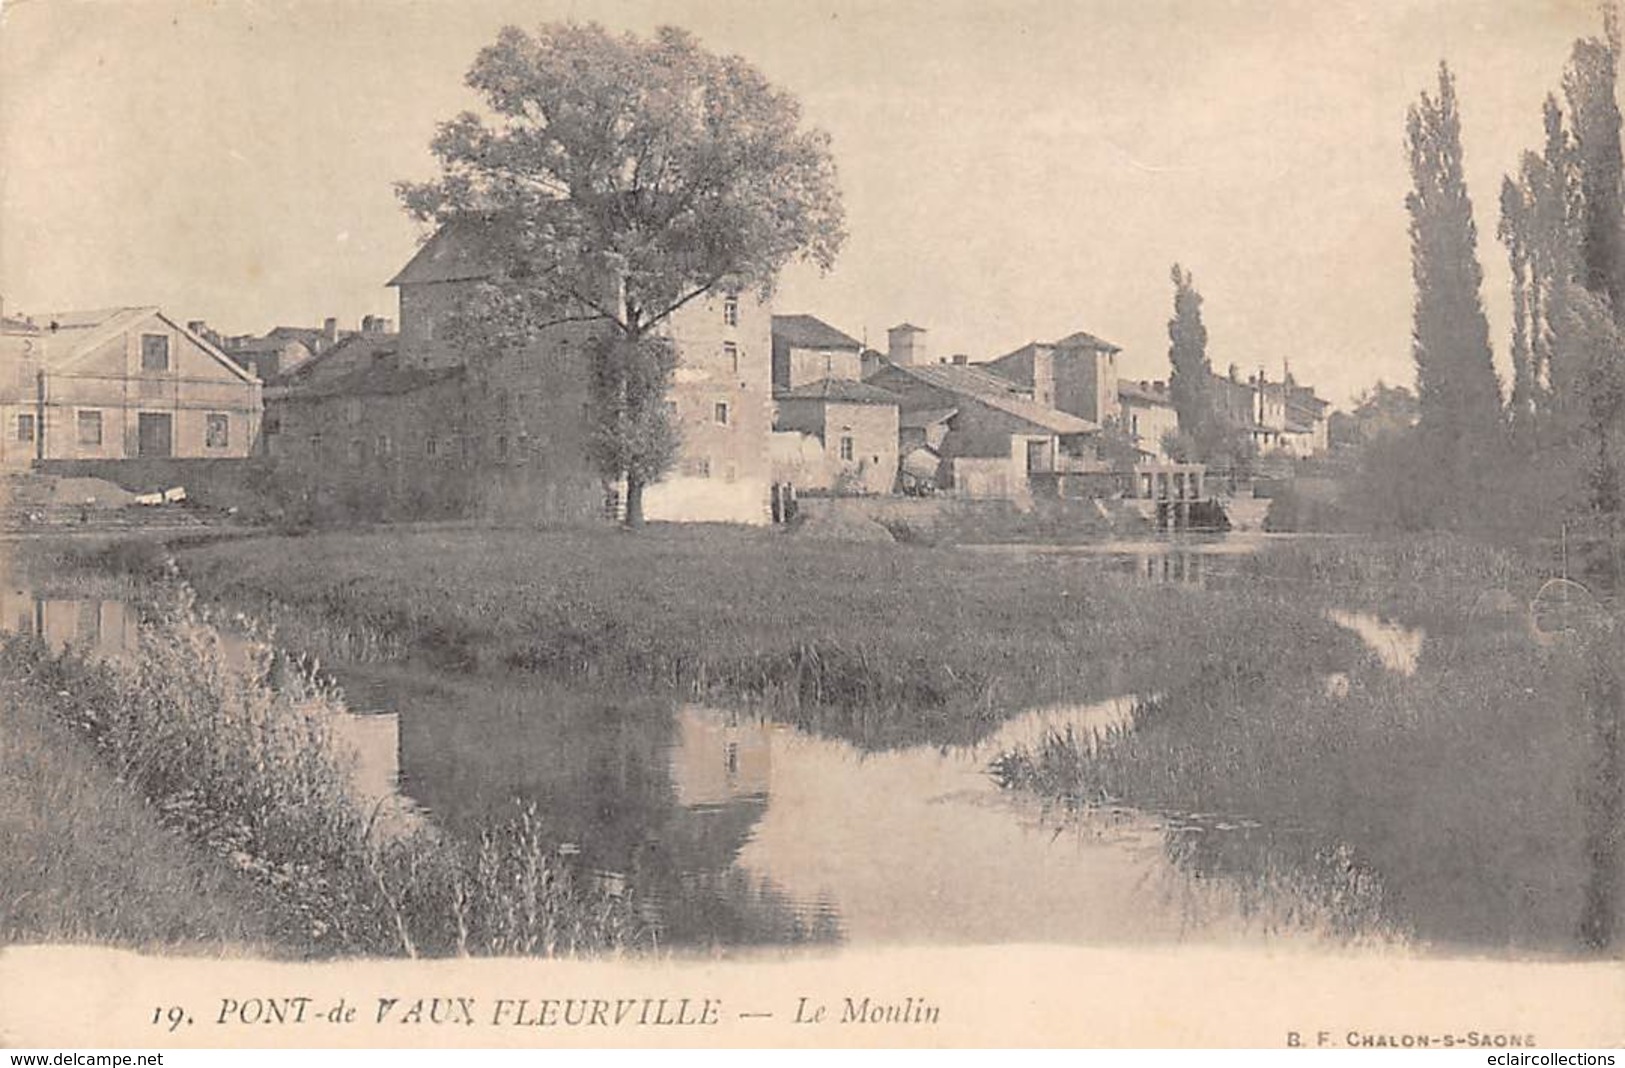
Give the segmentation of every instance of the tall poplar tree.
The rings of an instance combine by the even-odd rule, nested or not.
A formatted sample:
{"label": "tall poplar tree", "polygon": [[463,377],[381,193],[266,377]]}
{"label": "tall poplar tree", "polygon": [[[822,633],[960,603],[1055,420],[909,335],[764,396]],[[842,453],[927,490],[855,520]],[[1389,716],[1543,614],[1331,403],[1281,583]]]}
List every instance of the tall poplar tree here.
{"label": "tall poplar tree", "polygon": [[1415,290],[1413,340],[1421,418],[1419,426],[1427,461],[1438,466],[1450,492],[1469,489],[1474,459],[1498,442],[1501,419],[1500,387],[1493,366],[1488,324],[1481,300],[1482,274],[1476,251],[1477,234],[1464,175],[1459,112],[1454,78],[1446,64],[1440,62],[1437,96],[1424,92],[1408,112],[1407,144],[1414,187],[1407,197]]}
{"label": "tall poplar tree", "polygon": [[1621,115],[1616,96],[1618,58],[1621,45],[1617,12],[1611,4],[1604,7],[1604,36],[1576,40],[1563,80],[1578,161],[1582,282],[1587,290],[1607,299],[1617,318],[1625,314],[1625,196],[1621,196],[1625,171],[1621,151]]}
{"label": "tall poplar tree", "polygon": [[1202,297],[1195,288],[1191,272],[1174,263],[1170,276],[1175,288],[1173,315],[1168,324],[1171,369],[1169,382],[1170,398],[1176,411],[1180,432],[1203,454],[1211,442],[1214,421],[1211,366],[1206,350],[1207,332],[1201,316]]}

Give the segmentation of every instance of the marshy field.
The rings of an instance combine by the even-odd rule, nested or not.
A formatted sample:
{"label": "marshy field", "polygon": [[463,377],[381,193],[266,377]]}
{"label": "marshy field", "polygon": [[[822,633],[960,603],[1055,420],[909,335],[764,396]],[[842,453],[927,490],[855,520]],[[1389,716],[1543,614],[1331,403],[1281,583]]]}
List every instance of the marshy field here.
{"label": "marshy field", "polygon": [[1215,538],[1088,546],[962,548],[812,541],[769,531],[657,526],[642,532],[422,527],[173,543],[72,540],[18,544],[1,622],[13,632],[0,649],[7,750],[38,757],[5,763],[0,826],[8,853],[38,861],[1,875],[6,939],[88,938],[148,946],[224,945],[279,955],[694,951],[763,944],[1055,941],[1107,944],[1272,940],[1397,945],[1424,952],[1570,957],[1618,953],[1622,888],[1621,645],[1609,588],[1594,582],[1579,610],[1543,614],[1551,561],[1465,539]]}

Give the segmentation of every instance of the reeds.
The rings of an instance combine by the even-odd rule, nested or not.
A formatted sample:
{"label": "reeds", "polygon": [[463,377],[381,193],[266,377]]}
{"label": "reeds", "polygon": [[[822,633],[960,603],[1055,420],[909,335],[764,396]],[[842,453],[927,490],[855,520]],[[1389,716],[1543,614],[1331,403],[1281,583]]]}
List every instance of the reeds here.
{"label": "reeds", "polygon": [[[584,953],[635,945],[643,935],[631,903],[577,887],[554,854],[533,810],[491,827],[478,843],[455,841],[427,825],[396,835],[382,834],[349,785],[348,755],[336,740],[332,724],[343,709],[309,664],[273,660],[269,645],[250,644],[245,662],[235,662],[184,586],[168,583],[151,588],[135,649],[116,662],[92,662],[72,649],[56,655],[34,639],[13,637],[0,646],[0,680],[26,705],[52,709],[60,723],[88,742],[112,781],[125,784],[167,825],[224,862],[247,884],[276,904],[266,911],[267,939],[289,952],[313,955],[351,954]],[[139,874],[115,869],[99,874],[101,894],[118,894],[111,882]]]}
{"label": "reeds", "polygon": [[[1609,634],[1543,647],[1521,628],[1475,614],[1472,597],[1438,598],[1427,606],[1431,630],[1414,675],[1398,675],[1367,654],[1342,665],[1346,682],[1335,688],[1296,658],[1241,650],[1213,662],[1137,709],[1134,729],[1098,748],[1064,734],[1000,756],[991,769],[1001,783],[1081,805],[1111,802],[1168,814],[1213,813],[1258,826],[1245,834],[1204,830],[1169,837],[1175,861],[1195,872],[1252,887],[1255,900],[1287,889],[1324,923],[1349,936],[1379,930],[1455,947],[1578,952],[1607,948],[1591,928],[1617,931],[1622,899],[1618,746],[1603,727],[1618,720],[1618,646]],[[1285,557],[1286,575],[1402,580],[1425,592],[1462,580],[1517,583],[1499,553],[1468,560],[1441,545],[1295,546]],[[1340,587],[1290,586],[1308,604],[1336,603],[1344,597]],[[1248,572],[1269,579],[1275,559],[1263,555]]]}

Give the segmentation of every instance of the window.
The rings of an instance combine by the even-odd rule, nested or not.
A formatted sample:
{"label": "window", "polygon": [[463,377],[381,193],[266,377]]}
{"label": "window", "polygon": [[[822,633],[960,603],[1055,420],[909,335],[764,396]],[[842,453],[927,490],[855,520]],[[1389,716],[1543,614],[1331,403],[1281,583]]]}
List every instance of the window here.
{"label": "window", "polygon": [[35,438],[35,416],[31,414],[19,414],[17,418],[16,440],[20,442],[32,442]]}
{"label": "window", "polygon": [[392,452],[392,443],[388,434],[379,434],[376,438],[375,445],[377,457],[386,458],[390,456]]}
{"label": "window", "polygon": [[362,413],[361,401],[356,398],[350,398],[346,403],[346,420],[351,426],[360,423]]}
{"label": "window", "polygon": [[851,461],[854,457],[854,439],[850,436],[842,436],[840,439],[840,458],[844,461]]}
{"label": "window", "polygon": [[506,461],[508,457],[508,439],[506,435],[498,435],[496,439],[496,456],[499,461]]}
{"label": "window", "polygon": [[714,420],[717,425],[729,425],[729,406],[727,402],[716,402],[714,412]]}
{"label": "window", "polygon": [[725,297],[723,304],[723,316],[725,325],[731,327],[738,326],[738,317],[739,305],[737,296],[730,296]]}
{"label": "window", "polygon": [[695,462],[695,472],[697,476],[701,478],[709,478],[711,474],[711,466],[709,458],[701,458]]}
{"label": "window", "polygon": [[424,447],[424,452],[427,457],[435,457],[438,452],[438,443],[436,437],[430,436],[425,438]]}
{"label": "window", "polygon": [[143,371],[165,371],[169,369],[169,337],[165,335],[146,334],[141,337],[141,366]]}
{"label": "window", "polygon": [[1138,414],[1131,414],[1131,435],[1134,439],[1138,440],[1140,436],[1139,425],[1139,419]]}
{"label": "window", "polygon": [[359,463],[363,457],[363,442],[358,438],[353,438],[348,442],[347,451],[347,458],[350,463]]}
{"label": "window", "polygon": [[722,347],[724,356],[733,374],[737,375],[739,371],[739,352],[737,344],[733,342],[724,342]]}
{"label": "window", "polygon": [[205,448],[226,448],[229,443],[229,415],[222,413],[210,413],[206,415],[205,438]]}
{"label": "window", "polygon": [[102,413],[98,410],[81,410],[76,413],[77,439],[80,445],[100,446],[102,442]]}

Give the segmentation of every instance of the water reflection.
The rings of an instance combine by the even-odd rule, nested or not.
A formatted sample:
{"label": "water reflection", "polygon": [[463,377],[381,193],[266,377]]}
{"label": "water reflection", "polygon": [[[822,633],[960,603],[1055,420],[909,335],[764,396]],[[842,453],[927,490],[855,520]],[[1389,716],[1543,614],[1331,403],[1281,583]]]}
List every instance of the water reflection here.
{"label": "water reflection", "polygon": [[[0,587],[0,630],[41,637],[56,653],[72,648],[80,652],[116,662],[128,659],[138,647],[140,618],[136,610],[121,600],[41,596],[12,580]],[[329,721],[350,773],[350,786],[357,799],[373,814],[375,827],[386,834],[409,829],[416,821],[412,806],[399,792],[399,717],[388,713],[372,715],[341,712]],[[252,642],[229,632],[221,632],[223,650],[232,661],[246,665]]]}
{"label": "water reflection", "polygon": [[[689,705],[646,694],[607,694],[556,684],[528,675],[452,676],[397,665],[342,667],[335,674],[353,714],[339,717],[334,730],[357,757],[353,786],[387,821],[429,818],[451,834],[474,838],[528,801],[547,821],[546,833],[558,851],[606,888],[632,887],[667,942],[691,946],[842,941],[871,944],[999,942],[1152,943],[1256,937],[1258,908],[1230,863],[1213,865],[1181,846],[1190,824],[1121,808],[1060,814],[1031,797],[1000,791],[986,772],[992,758],[1068,730],[1091,747],[1133,728],[1135,697],[1045,708],[1012,717],[975,745],[912,745],[881,752],[746,713]],[[114,657],[128,654],[137,639],[136,614],[116,601],[52,600],[11,589],[0,618],[46,636],[59,648],[72,640]],[[247,642],[227,636],[231,655],[246,655]]]}
{"label": "water reflection", "polygon": [[133,611],[122,601],[41,597],[11,581],[0,587],[0,629],[42,637],[58,653],[70,646],[114,658],[125,655],[135,647],[137,620]]}
{"label": "water reflection", "polygon": [[[1081,737],[1102,738],[1132,724],[1133,698],[1038,710],[1013,719],[976,747],[916,746],[877,753],[748,714],[639,696],[610,697],[526,678],[443,680],[375,669],[343,676],[347,685],[389,702],[401,714],[403,787],[447,826],[472,832],[519,800],[534,802],[550,822],[549,832],[589,869],[637,886],[670,941],[707,944],[842,938],[857,943],[944,943],[1021,941],[1138,942],[1239,936],[1245,926],[1237,909],[1212,906],[1216,893],[1193,887],[1164,848],[1165,822],[1133,812],[1094,813],[1062,821],[1034,800],[1000,792],[986,773],[989,760],[1012,745],[1069,727]],[[1210,904],[1193,910],[1193,894]]]}

